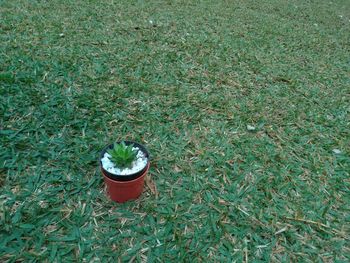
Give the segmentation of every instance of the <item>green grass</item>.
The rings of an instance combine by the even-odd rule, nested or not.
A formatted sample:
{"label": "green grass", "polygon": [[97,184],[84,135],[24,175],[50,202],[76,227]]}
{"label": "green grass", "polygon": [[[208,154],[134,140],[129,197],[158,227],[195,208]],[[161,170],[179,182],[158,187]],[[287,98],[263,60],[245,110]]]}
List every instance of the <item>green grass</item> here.
{"label": "green grass", "polygon": [[[287,0],[181,1],[56,1],[18,1],[0,0],[0,186],[0,262],[105,261],[112,258],[122,261],[175,262],[232,262],[345,262],[350,260],[350,124],[350,49],[350,6],[348,0],[322,1]],[[123,139],[135,140],[145,144],[152,156],[149,183],[140,199],[122,204],[112,203],[106,196],[97,160],[100,151],[106,144]],[[247,125],[256,127],[254,131],[247,130]]]}

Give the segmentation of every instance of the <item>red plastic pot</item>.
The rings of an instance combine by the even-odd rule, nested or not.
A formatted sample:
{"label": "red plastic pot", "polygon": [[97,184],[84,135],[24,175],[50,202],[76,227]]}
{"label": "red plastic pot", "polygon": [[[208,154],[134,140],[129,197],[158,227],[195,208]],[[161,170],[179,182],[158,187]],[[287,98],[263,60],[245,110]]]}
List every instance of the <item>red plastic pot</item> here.
{"label": "red plastic pot", "polygon": [[129,200],[137,199],[141,194],[143,190],[144,182],[144,178],[147,174],[150,166],[149,158],[149,154],[146,148],[142,145],[135,142],[129,141],[123,141],[128,145],[132,144],[138,147],[145,154],[148,159],[148,162],[145,168],[137,173],[125,176],[123,175],[116,175],[112,174],[105,170],[102,166],[101,160],[105,153],[109,148],[113,147],[113,144],[106,146],[102,151],[100,157],[100,167],[105,183],[107,187],[107,193],[112,200],[121,203],[125,202]]}
{"label": "red plastic pot", "polygon": [[103,169],[101,169],[104,180],[107,187],[107,193],[112,200],[121,203],[125,202],[129,200],[137,199],[141,194],[143,190],[144,182],[144,178],[146,175],[149,169],[150,163],[148,163],[145,172],[139,177],[133,180],[129,181],[121,181],[113,180],[106,176]]}

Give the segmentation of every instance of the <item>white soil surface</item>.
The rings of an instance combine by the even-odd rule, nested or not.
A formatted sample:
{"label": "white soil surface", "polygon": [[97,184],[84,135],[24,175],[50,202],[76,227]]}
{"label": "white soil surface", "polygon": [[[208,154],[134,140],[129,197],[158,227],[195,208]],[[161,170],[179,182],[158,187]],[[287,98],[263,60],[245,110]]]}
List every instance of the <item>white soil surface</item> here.
{"label": "white soil surface", "polygon": [[118,175],[128,175],[136,173],[140,171],[147,165],[148,159],[142,151],[137,147],[133,147],[133,150],[137,150],[138,152],[136,158],[132,163],[130,168],[123,168],[121,169],[115,166],[115,165],[110,159],[111,155],[106,152],[101,160],[102,165],[105,170],[113,174]]}

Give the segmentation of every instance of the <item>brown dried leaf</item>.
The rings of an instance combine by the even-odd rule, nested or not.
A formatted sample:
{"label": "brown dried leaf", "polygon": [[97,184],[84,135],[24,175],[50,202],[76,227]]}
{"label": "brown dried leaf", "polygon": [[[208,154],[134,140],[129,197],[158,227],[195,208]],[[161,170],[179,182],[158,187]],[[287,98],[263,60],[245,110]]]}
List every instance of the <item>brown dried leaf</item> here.
{"label": "brown dried leaf", "polygon": [[219,199],[218,202],[219,204],[224,205],[229,205],[229,203],[222,199]]}
{"label": "brown dried leaf", "polygon": [[177,173],[181,172],[183,170],[178,167],[179,166],[174,165],[174,171]]}
{"label": "brown dried leaf", "polygon": [[156,185],[153,180],[152,180],[150,176],[146,176],[145,178],[145,182],[147,186],[150,190],[152,194],[153,194],[157,197],[158,197],[158,193]]}

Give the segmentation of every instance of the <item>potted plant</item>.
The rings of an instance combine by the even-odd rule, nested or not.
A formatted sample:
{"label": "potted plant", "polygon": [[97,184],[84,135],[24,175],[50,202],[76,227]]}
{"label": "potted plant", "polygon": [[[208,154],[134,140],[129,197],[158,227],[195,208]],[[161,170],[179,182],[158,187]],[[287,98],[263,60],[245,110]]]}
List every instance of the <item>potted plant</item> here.
{"label": "potted plant", "polygon": [[149,169],[150,163],[149,158],[149,154],[145,147],[135,142],[129,141],[122,141],[106,146],[102,151],[100,157],[100,166],[107,188],[107,193],[113,201],[120,202],[125,202],[129,200],[138,198],[142,192],[144,183],[144,179]]}

